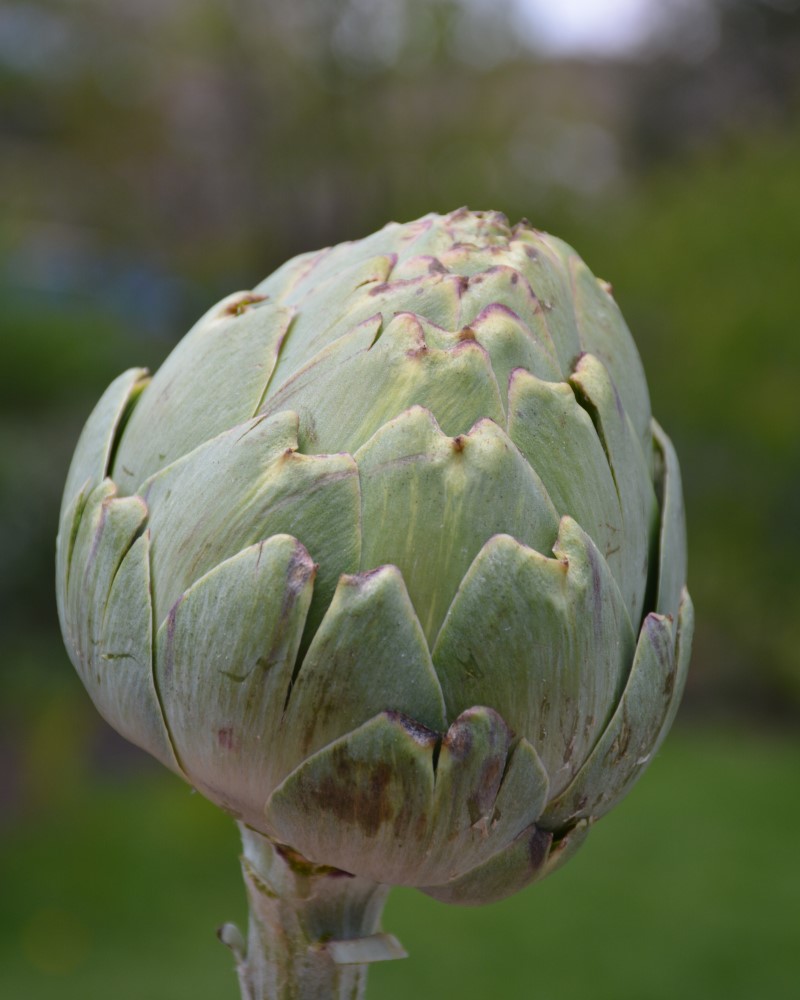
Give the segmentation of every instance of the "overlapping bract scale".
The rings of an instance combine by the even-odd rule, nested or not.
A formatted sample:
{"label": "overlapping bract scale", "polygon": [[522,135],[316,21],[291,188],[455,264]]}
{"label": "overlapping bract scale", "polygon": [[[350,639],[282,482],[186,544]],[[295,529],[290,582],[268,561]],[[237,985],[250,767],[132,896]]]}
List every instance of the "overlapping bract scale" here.
{"label": "overlapping bract scale", "polygon": [[[529,743],[512,744],[512,733],[495,710],[478,706],[461,714],[442,736],[399,713],[385,711],[305,760],[272,794],[266,813],[267,827],[280,841],[293,843],[310,860],[324,859],[345,871],[355,871],[376,881],[423,886],[452,883],[503,850],[535,821],[547,799],[547,775]],[[520,874],[510,871],[510,881]],[[309,814],[318,820],[309,824]]]}
{"label": "overlapping bract scale", "polygon": [[[503,410],[499,389],[486,351],[473,340],[460,341],[444,349],[429,345],[418,318],[403,312],[390,321],[379,337],[376,321],[364,322],[320,352],[266,401],[262,413],[297,412],[300,418],[300,443],[304,451],[312,453],[343,450],[353,454],[392,418],[415,405],[431,411],[447,434],[467,433],[473,424],[485,416],[502,423]],[[364,397],[363,386],[370,385],[371,395]]]}
{"label": "overlapping bract scale", "polygon": [[268,789],[275,783],[275,751],[284,701],[295,662],[313,590],[315,566],[304,547],[293,537],[279,533],[225,560],[193,584],[175,604],[156,635],[157,680],[174,746],[189,780],[207,796],[249,824],[259,826]]}
{"label": "overlapping bract scale", "polygon": [[120,439],[112,474],[124,493],[136,491],[144,480],[212,437],[253,416],[257,410],[271,377],[280,348],[292,318],[292,312],[250,293],[235,293],[222,301],[205,315],[171,353],[142,394]]}
{"label": "overlapping bract scale", "polygon": [[354,461],[349,455],[304,455],[297,450],[297,414],[286,410],[272,417],[256,417],[214,438],[167,467],[143,484],[141,494],[148,506],[153,551],[152,568],[156,620],[160,624],[176,600],[197,579],[244,548],[282,532],[294,535],[308,549],[319,566],[311,616],[318,623],[341,575],[358,568],[360,549],[360,518],[358,472]]}
{"label": "overlapping bract scale", "polygon": [[549,775],[553,794],[564,788],[593,747],[618,702],[633,656],[634,635],[621,594],[600,552],[574,520],[563,517],[551,559],[507,535],[494,535],[485,545],[464,578],[437,639],[433,654],[450,717],[472,704],[492,704],[516,731],[536,746]]}
{"label": "overlapping bract scale", "polygon": [[510,534],[539,551],[549,551],[557,534],[558,515],[537,474],[497,424],[488,419],[479,421],[469,433],[452,438],[444,435],[428,411],[414,407],[387,423],[355,455],[360,474],[363,530],[361,569],[388,562],[399,566],[431,646],[461,582],[478,552],[488,539],[499,533]]}
{"label": "overlapping bract scale", "polygon": [[56,588],[59,618],[65,644],[74,666],[103,717],[124,736],[156,757],[165,765],[180,773],[165,723],[154,681],[152,655],[152,607],[149,550],[151,537],[146,527],[147,509],[140,497],[121,498],[107,473],[121,425],[146,382],[146,372],[134,368],[118,377],[107,389],[84,427],[67,478],[56,546]]}
{"label": "overlapping bract scale", "polygon": [[142,532],[148,512],[140,497],[118,498],[114,484],[106,478],[66,511],[74,539],[68,562],[60,572],[62,629],[71,659],[102,715],[121,733],[177,771],[175,759],[166,733],[154,686],[152,668],[152,619],[149,572],[149,534]]}
{"label": "overlapping bract scale", "polygon": [[461,211],[388,227],[365,239],[290,260],[252,291],[229,296],[200,320],[152,378],[135,368],[112,383],[85,427],[65,487],[57,550],[59,614],[70,657],[107,721],[244,822],[317,863],[385,882],[413,885],[444,901],[472,904],[499,899],[556,869],[582,844],[591,823],[627,792],[659,747],[674,717],[688,666],[694,612],[686,588],[686,541],[679,469],[673,446],[652,417],[642,363],[609,290],[564,242],[496,214]]}

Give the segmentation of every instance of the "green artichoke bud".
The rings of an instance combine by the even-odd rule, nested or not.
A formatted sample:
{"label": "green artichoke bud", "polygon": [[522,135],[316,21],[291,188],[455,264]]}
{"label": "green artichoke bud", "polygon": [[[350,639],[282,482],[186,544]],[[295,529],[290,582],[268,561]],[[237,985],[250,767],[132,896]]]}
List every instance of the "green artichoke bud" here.
{"label": "green artichoke bud", "polygon": [[673,721],[689,657],[693,616],[685,585],[686,545],[679,469],[671,443],[653,419],[640,358],[610,291],[565,242],[498,214],[463,211],[388,226],[368,238],[294,258],[250,292],[229,296],[197,322],[152,378],[144,370],[130,370],[113,381],[85,426],[67,479],[57,549],[58,601],[63,635],[74,666],[104,719],[254,831],[313,866],[328,866],[374,882],[414,886],[443,901],[477,904],[503,898],[552,870],[580,844],[590,823],[612,808],[640,775]]}

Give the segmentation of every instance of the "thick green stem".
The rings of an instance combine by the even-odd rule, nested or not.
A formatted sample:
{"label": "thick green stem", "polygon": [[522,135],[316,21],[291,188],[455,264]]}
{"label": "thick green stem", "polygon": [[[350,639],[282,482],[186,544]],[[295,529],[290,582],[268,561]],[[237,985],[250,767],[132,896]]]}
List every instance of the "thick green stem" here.
{"label": "thick green stem", "polygon": [[246,945],[237,929],[228,923],[220,931],[221,938],[235,953],[243,1000],[358,1000],[365,995],[367,963],[406,956],[396,939],[380,932],[380,917],[390,887],[313,864],[240,823],[244,849],[241,863],[249,901],[249,925]]}

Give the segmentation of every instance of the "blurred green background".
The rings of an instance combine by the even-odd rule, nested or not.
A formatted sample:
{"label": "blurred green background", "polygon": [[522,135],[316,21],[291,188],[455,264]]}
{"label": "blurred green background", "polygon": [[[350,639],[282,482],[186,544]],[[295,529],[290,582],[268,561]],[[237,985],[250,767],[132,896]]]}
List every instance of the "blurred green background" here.
{"label": "blurred green background", "polygon": [[800,4],[795,0],[617,0],[593,4],[536,0],[30,0],[0,4],[0,695],[0,997],[10,1000],[237,997],[231,959],[212,933],[226,919],[245,920],[235,829],[229,820],[112,733],[92,709],[61,648],[53,597],[53,549],[60,492],[72,449],[88,412],[114,374],[135,364],[156,367],[194,319],[222,294],[254,284],[294,253],[365,235],[385,223],[466,205],[525,217],[568,240],[613,288],[644,357],[656,415],[674,439],[682,462],[689,522],[691,587],[699,620],[692,674],[677,726],[640,786],[596,828],[577,858],[553,878],[506,902],[474,911],[446,907],[411,892],[395,891],[384,920],[413,956],[371,972],[371,996],[439,995],[633,1000],[795,998],[800,994],[800,860],[800,458],[798,294],[800,287]]}

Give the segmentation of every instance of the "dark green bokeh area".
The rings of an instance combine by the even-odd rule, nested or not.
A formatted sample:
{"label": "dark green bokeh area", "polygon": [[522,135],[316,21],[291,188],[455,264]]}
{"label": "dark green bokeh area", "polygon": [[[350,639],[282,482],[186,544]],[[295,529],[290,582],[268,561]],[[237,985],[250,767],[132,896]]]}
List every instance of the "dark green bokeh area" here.
{"label": "dark green bokeh area", "polygon": [[664,0],[659,31],[644,50],[617,60],[554,58],[523,45],[510,0],[315,0],[29,1],[0,2],[0,682],[0,998],[11,1000],[236,998],[232,958],[213,933],[225,920],[246,921],[233,822],[112,733],[94,711],[62,649],[55,612],[52,565],[61,489],[80,428],[110,379],[129,366],[157,366],[196,318],[225,293],[253,286],[289,256],[462,204],[524,216],[574,245],[597,275],[609,280],[642,354],[657,418],[675,442],[683,471],[690,545],[689,581],[698,621],[692,670],[676,729],[630,797],[598,824],[575,859],[554,877],[499,905],[462,911],[401,889],[393,892],[384,921],[412,956],[371,971],[371,998],[423,996],[621,1000],[780,1000],[800,996],[798,825],[800,821],[800,368],[800,2],[785,0]]}

